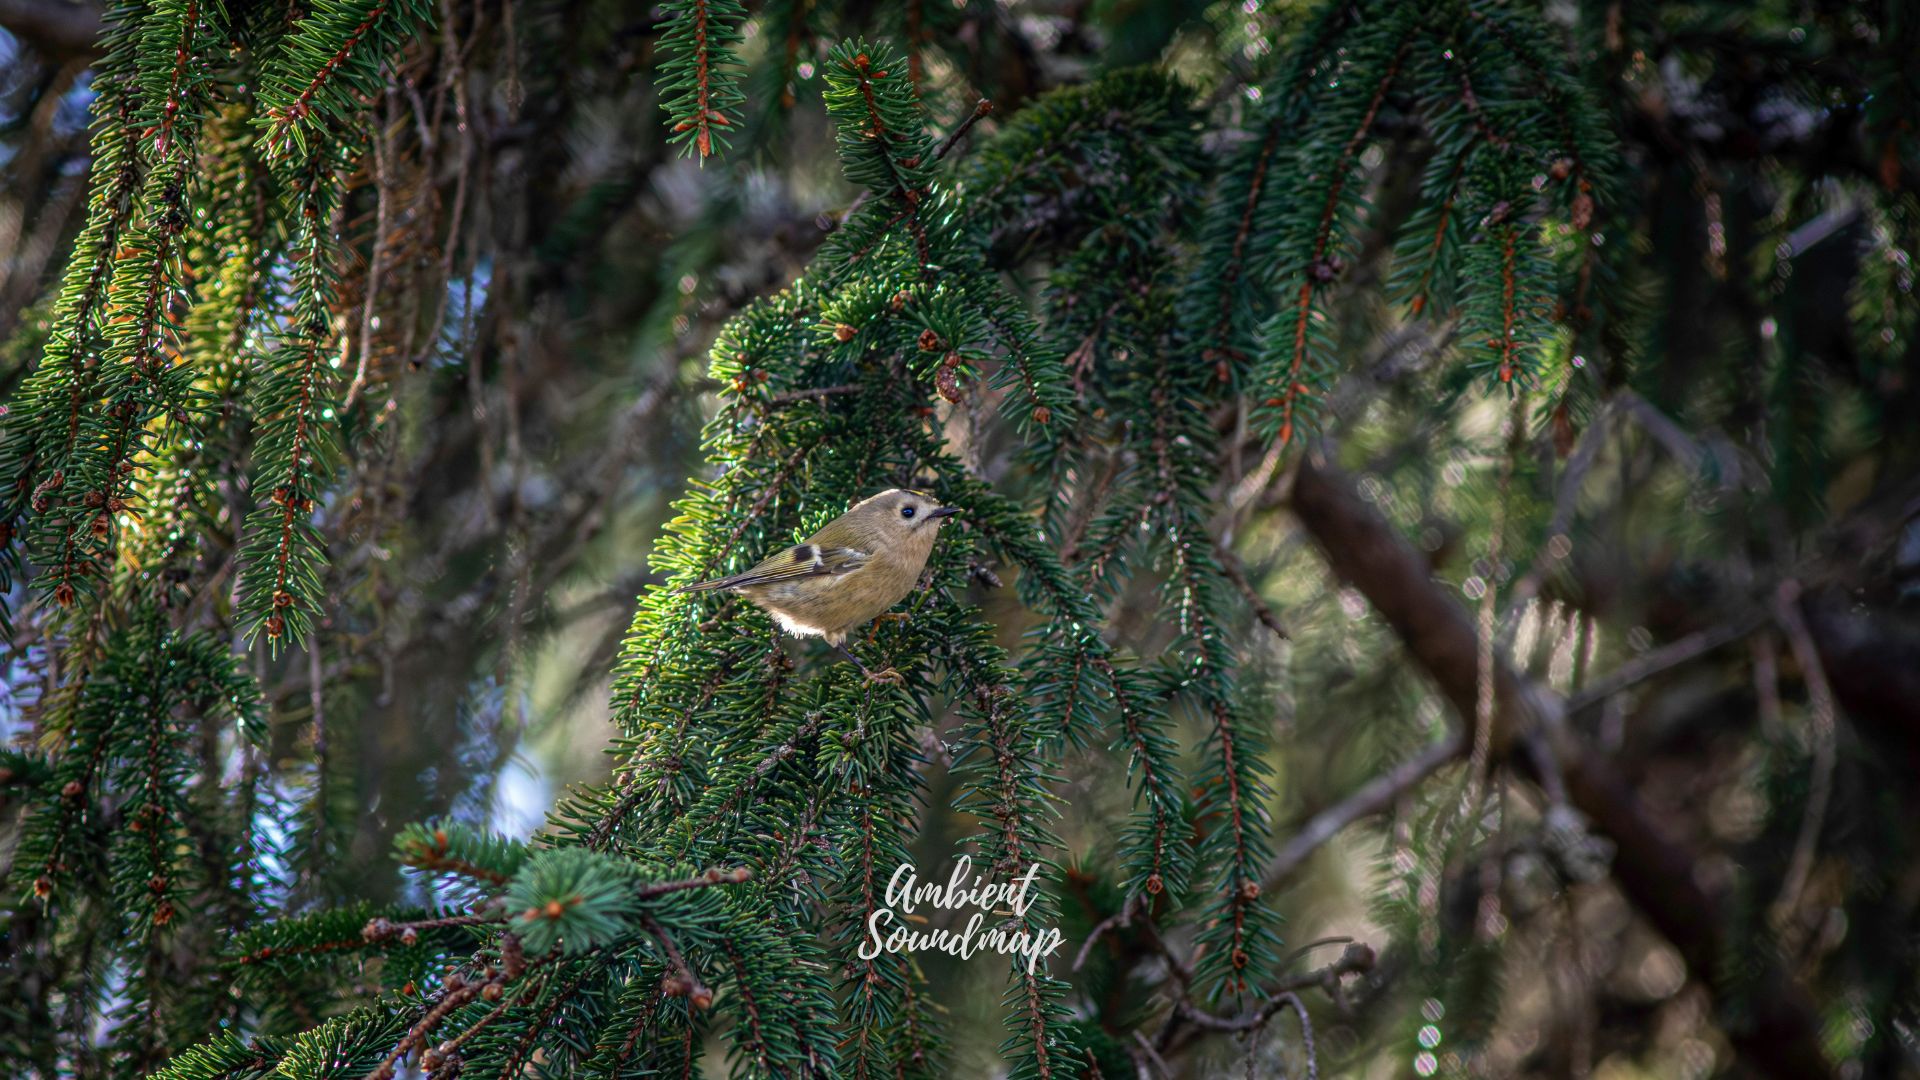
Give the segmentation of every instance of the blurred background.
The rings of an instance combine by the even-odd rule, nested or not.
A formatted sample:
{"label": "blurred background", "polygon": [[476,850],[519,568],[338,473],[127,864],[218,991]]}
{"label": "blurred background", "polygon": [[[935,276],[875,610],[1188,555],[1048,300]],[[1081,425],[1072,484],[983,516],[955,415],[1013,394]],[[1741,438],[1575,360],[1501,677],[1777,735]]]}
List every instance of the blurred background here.
{"label": "blurred background", "polygon": [[[1699,857],[1681,869],[1740,897],[1732,931],[1807,985],[1820,1042],[1850,1077],[1917,1074],[1920,883],[1916,600],[1920,602],[1920,400],[1910,262],[1916,162],[1861,117],[1913,70],[1903,4],[1546,4],[1610,103],[1626,145],[1636,215],[1614,226],[1635,267],[1621,288],[1639,305],[1610,398],[1528,432],[1519,476],[1502,481],[1504,406],[1445,358],[1453,329],[1401,318],[1378,299],[1387,240],[1418,204],[1419,133],[1390,132],[1397,154],[1366,159],[1377,215],[1341,299],[1343,354],[1356,358],[1329,396],[1324,454],[1466,609],[1496,587],[1505,662],[1580,705],[1574,719],[1631,782],[1641,807]],[[858,194],[839,176],[814,64],[853,30],[919,40],[932,127],[952,131],[983,95],[995,102],[975,141],[1045,90],[1139,62],[1170,68],[1223,130],[1242,116],[1307,7],[1282,0],[990,2],[755,6],[747,22],[748,119],[725,158],[702,166],[669,144],[651,79],[660,13],[614,0],[445,2],[437,37],[412,44],[373,107],[383,118],[342,215],[357,265],[346,277],[350,348],[370,358],[378,396],[357,409],[349,473],[318,519],[329,545],[331,613],[308,651],[251,656],[272,708],[266,772],[288,802],[321,800],[323,833],[295,871],[310,900],[391,899],[408,888],[388,855],[394,829],[439,814],[529,836],[566,785],[605,779],[613,759],[607,680],[672,500],[703,474],[699,429],[712,408],[705,350],[728,315],[794,279]],[[1700,1077],[1741,1072],[1711,994],[1742,994],[1737,973],[1698,971],[1608,877],[1606,841],[1576,821],[1558,839],[1543,827],[1496,850],[1509,890],[1489,994],[1486,1076]],[[1250,582],[1237,651],[1271,718],[1275,844],[1446,734],[1454,708],[1361,591],[1341,580],[1290,510],[1291,469],[1239,440],[1220,489],[1224,545]],[[84,210],[96,6],[76,0],[0,0],[0,401],[37,361],[51,290]],[[1302,971],[1329,964],[1353,941],[1389,957],[1426,901],[1402,872],[1417,824],[1453,791],[1455,769],[1420,794],[1401,789],[1269,883]],[[1460,1003],[1421,991],[1424,975],[1354,987],[1357,1002],[1315,997],[1320,1068],[1332,1076],[1443,1072]],[[993,1073],[1004,969],[929,960],[963,1077]],[[1103,859],[1130,804],[1119,756],[1090,750],[1064,767],[1062,835],[1075,858]],[[28,741],[53,662],[28,621],[0,655],[0,740]],[[1117,602],[1113,638],[1147,657],[1167,638],[1149,582]],[[968,826],[935,808],[920,839],[922,868],[943,867]],[[1117,903],[1111,895],[1073,896],[1062,896],[1071,954]],[[966,450],[1010,490],[1029,482],[1002,444]],[[1027,618],[1006,595],[981,592],[1013,648]],[[1225,1042],[1190,1059],[1187,1075],[1215,1075],[1244,1056]],[[927,732],[933,808],[947,805],[938,722]],[[1805,626],[1769,614],[1786,580]],[[1810,865],[1790,866],[1806,820],[1817,836]],[[1511,549],[1489,563],[1488,540],[1503,513]],[[1561,840],[1598,862],[1583,879]],[[1815,670],[1793,636],[1819,636]]]}

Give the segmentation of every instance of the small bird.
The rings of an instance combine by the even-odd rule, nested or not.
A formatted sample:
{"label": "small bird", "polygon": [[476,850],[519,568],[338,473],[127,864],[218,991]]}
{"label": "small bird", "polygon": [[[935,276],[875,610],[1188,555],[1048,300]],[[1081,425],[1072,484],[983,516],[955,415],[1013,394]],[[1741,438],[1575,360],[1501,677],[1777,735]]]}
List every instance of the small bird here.
{"label": "small bird", "polygon": [[959,512],[918,491],[894,488],[869,497],[798,544],[775,553],[742,573],[684,586],[680,593],[719,590],[736,591],[771,614],[785,631],[799,637],[820,636],[875,681],[898,683],[902,677],[892,669],[872,672],[844,646],[849,632],[879,617],[911,592],[927,561],[942,523]]}

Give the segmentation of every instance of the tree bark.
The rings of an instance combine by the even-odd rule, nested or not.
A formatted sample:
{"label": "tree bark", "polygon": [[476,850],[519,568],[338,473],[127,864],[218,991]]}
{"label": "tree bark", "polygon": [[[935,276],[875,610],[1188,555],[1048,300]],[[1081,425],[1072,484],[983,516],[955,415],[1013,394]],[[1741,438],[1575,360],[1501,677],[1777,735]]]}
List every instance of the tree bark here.
{"label": "tree bark", "polygon": [[95,55],[98,51],[98,40],[101,29],[101,11],[97,5],[76,0],[0,0],[0,27],[51,56],[65,58]]}

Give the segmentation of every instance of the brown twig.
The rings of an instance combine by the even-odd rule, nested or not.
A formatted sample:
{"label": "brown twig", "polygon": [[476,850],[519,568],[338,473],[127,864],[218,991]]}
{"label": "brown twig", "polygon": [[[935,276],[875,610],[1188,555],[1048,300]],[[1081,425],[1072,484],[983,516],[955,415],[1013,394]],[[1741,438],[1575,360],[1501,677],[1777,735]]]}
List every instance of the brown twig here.
{"label": "brown twig", "polygon": [[1089,934],[1076,955],[1071,970],[1077,972],[1083,967],[1094,945],[1104,934],[1113,929],[1130,927],[1132,919],[1145,897],[1144,893],[1137,892],[1129,896],[1119,911],[1098,923]]}
{"label": "brown twig", "polygon": [[1297,992],[1305,989],[1320,988],[1338,1005],[1345,1007],[1345,997],[1341,990],[1342,980],[1349,975],[1363,975],[1375,969],[1377,957],[1373,947],[1357,942],[1349,945],[1338,959],[1324,967],[1283,979],[1267,989],[1269,997],[1258,1007],[1234,1016],[1222,1016],[1205,1010],[1183,996],[1176,1005],[1167,1025],[1154,1042],[1157,1049],[1166,1050],[1190,1040],[1189,1032],[1236,1033],[1261,1029],[1282,1008],[1293,1007],[1302,1021],[1305,1045],[1309,1056],[1309,1076],[1317,1076],[1311,1024]]}
{"label": "brown twig", "polygon": [[1406,792],[1458,757],[1465,748],[1465,741],[1454,734],[1431,746],[1415,757],[1371,779],[1339,802],[1321,811],[1300,828],[1269,863],[1264,888],[1270,890],[1285,882],[1313,853],[1353,823],[1386,810]]}
{"label": "brown twig", "polygon": [[698,877],[648,885],[641,888],[636,895],[643,900],[682,891],[709,887],[722,884],[739,884],[751,879],[752,873],[748,867],[741,866],[725,871],[713,867]]}
{"label": "brown twig", "polygon": [[1216,554],[1225,575],[1248,603],[1256,619],[1282,640],[1291,640],[1288,631],[1248,579],[1244,565],[1238,555],[1216,538],[1215,545]]}
{"label": "brown twig", "polygon": [[1756,614],[1742,619],[1698,631],[1670,644],[1643,654],[1595,680],[1585,689],[1567,699],[1567,710],[1570,715],[1583,711],[1632,686],[1699,657],[1746,636],[1760,625],[1761,617]]}
{"label": "brown twig", "polygon": [[1806,684],[1813,758],[1812,773],[1805,812],[1779,895],[1770,909],[1770,920],[1778,931],[1787,928],[1810,876],[1820,834],[1831,797],[1836,754],[1835,745],[1836,711],[1833,694],[1817,649],[1799,609],[1800,585],[1790,580],[1780,584],[1772,603],[1774,621],[1786,638]]}
{"label": "brown twig", "polygon": [[670,972],[677,972],[684,980],[684,994],[692,1003],[711,1002],[711,991],[707,989],[677,948],[663,926],[650,915],[642,914],[640,918],[642,929],[660,945]]}
{"label": "brown twig", "polygon": [[772,408],[778,408],[802,401],[855,394],[861,391],[861,386],[854,384],[837,385],[788,391],[773,395],[765,403]]}
{"label": "brown twig", "polygon": [[933,155],[933,161],[942,160],[958,141],[965,136],[978,121],[991,113],[993,106],[991,101],[982,97],[977,101],[973,110],[963,122],[940,143]]}
{"label": "brown twig", "polygon": [[506,916],[497,914],[475,914],[397,923],[383,917],[372,918],[362,930],[362,939],[369,943],[375,943],[408,933],[450,927],[469,926],[503,922]]}

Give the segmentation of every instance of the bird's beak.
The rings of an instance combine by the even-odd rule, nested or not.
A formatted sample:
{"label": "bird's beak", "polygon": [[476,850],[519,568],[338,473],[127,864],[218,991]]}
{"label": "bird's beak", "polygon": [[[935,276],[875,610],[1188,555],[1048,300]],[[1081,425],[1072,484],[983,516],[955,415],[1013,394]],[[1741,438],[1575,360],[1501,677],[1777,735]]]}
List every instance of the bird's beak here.
{"label": "bird's beak", "polygon": [[929,517],[935,519],[942,519],[958,515],[960,512],[957,508],[949,507],[942,507],[929,513]]}

